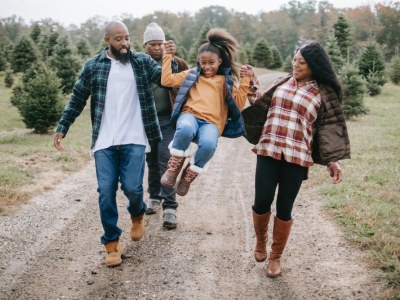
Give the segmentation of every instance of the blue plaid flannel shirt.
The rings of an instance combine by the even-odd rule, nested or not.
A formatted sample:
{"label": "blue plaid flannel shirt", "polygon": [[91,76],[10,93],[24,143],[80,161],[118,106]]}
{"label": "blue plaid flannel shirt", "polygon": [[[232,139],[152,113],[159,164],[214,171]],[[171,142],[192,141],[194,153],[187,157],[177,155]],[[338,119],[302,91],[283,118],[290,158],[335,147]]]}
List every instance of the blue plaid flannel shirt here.
{"label": "blue plaid flannel shirt", "polygon": [[[105,101],[108,77],[112,63],[106,54],[107,48],[103,52],[90,59],[85,63],[77,81],[74,86],[71,97],[63,112],[56,131],[64,133],[66,135],[70,127],[83,110],[87,102],[87,99],[91,96],[90,106],[92,126],[92,139],[91,148],[93,148],[98,137]],[[162,138],[161,132],[157,116],[151,84],[151,82],[161,85],[161,73],[162,69],[148,54],[130,51],[130,61],[134,72],[141,109],[145,132],[150,143],[159,142]]]}

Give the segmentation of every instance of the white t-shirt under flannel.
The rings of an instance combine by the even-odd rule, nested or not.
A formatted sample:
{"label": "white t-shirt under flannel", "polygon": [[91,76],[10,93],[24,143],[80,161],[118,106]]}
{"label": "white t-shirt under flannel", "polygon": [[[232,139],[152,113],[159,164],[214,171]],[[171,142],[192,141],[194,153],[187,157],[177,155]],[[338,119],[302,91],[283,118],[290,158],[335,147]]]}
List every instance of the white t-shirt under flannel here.
{"label": "white t-shirt under flannel", "polygon": [[123,64],[119,61],[115,60],[108,56],[111,61],[111,67],[108,78],[104,111],[103,112],[98,138],[93,148],[93,153],[98,150],[105,149],[117,145],[135,144],[146,146],[146,152],[150,148],[144,128],[134,72],[130,63]]}
{"label": "white t-shirt under flannel", "polygon": [[306,85],[299,87],[293,77],[281,85],[275,90],[259,142],[252,150],[258,155],[268,156],[278,160],[282,160],[282,155],[287,162],[306,167],[313,165],[312,154],[313,124],[316,120],[321,103],[321,100],[318,86],[315,81],[309,81]]}

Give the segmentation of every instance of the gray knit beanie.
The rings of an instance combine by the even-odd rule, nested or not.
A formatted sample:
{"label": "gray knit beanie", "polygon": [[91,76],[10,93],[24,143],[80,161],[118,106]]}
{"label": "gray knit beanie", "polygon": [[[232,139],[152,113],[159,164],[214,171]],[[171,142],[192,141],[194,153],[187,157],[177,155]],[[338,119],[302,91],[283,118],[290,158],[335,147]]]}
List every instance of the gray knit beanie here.
{"label": "gray knit beanie", "polygon": [[151,23],[147,26],[145,31],[143,35],[143,44],[145,44],[150,41],[158,40],[165,41],[165,35],[161,27],[157,24],[153,22],[154,23]]}

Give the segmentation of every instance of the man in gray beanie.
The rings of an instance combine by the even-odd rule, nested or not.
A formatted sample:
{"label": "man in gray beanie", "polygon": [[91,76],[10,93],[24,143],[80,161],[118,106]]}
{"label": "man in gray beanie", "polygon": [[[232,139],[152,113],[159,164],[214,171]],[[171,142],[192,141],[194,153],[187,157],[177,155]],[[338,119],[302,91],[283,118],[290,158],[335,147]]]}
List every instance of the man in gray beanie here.
{"label": "man in gray beanie", "polygon": [[[172,111],[172,107],[177,93],[177,89],[165,88],[152,84],[158,118],[163,137],[162,141],[155,143],[151,145],[151,152],[146,154],[146,160],[148,167],[148,190],[149,196],[146,214],[150,215],[155,213],[162,204],[163,210],[163,227],[167,229],[175,229],[177,225],[176,216],[176,210],[178,206],[174,189],[163,187],[160,183],[161,175],[166,171],[170,153],[168,146],[173,138],[175,130],[174,126],[170,121]],[[165,34],[161,27],[155,23],[151,23],[147,26],[143,36],[143,41],[145,52],[149,55],[161,66],[163,53],[163,44],[165,40]],[[189,69],[185,61],[175,56],[172,62],[172,68],[173,72],[180,72]]]}

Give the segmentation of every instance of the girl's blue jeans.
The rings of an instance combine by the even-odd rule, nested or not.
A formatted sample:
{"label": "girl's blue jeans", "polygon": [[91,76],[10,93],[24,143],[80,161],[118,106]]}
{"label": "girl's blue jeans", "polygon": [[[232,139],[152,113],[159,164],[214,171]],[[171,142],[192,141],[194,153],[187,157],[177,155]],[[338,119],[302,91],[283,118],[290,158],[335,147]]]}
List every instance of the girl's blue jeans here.
{"label": "girl's blue jeans", "polygon": [[215,124],[209,123],[188,113],[183,113],[178,117],[176,130],[173,141],[172,148],[184,151],[188,149],[192,141],[198,144],[198,149],[195,154],[194,161],[194,165],[198,167],[203,168],[212,157],[214,154],[218,143],[219,133],[218,127]]}
{"label": "girl's blue jeans", "polygon": [[126,145],[112,146],[108,148],[96,151],[94,154],[96,169],[96,173],[98,184],[99,201],[100,216],[104,232],[101,238],[101,243],[105,244],[112,241],[118,240],[122,232],[118,225],[118,212],[116,200],[116,195],[118,188],[118,183],[121,182],[121,188],[128,200],[128,204],[127,209],[131,216],[136,217],[142,215],[147,209],[146,205],[143,200],[143,183],[145,160],[145,145],[128,144]]}

